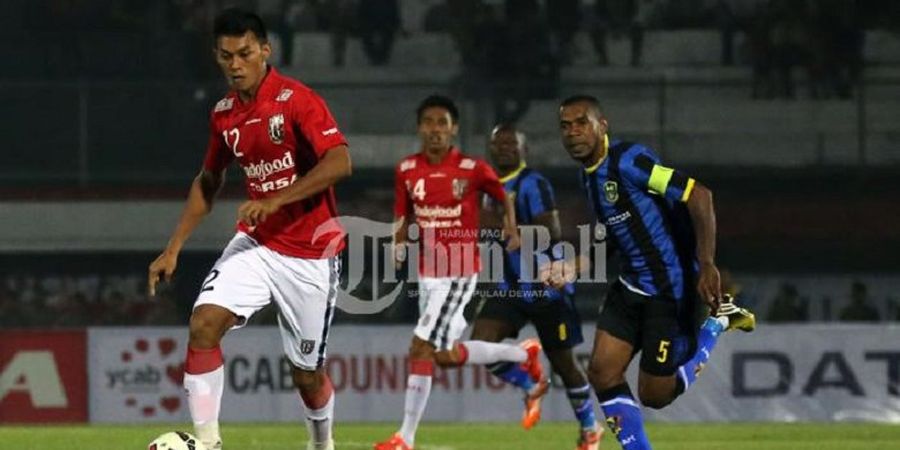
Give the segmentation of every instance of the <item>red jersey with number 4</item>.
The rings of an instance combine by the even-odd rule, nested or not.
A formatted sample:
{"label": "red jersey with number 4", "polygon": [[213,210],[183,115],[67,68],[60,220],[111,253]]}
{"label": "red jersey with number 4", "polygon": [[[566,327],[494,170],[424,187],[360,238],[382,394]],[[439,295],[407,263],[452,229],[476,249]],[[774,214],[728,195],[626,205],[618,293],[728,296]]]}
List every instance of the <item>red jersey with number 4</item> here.
{"label": "red jersey with number 4", "polygon": [[[272,197],[310,171],[329,149],[346,144],[345,139],[323,100],[312,90],[298,81],[279,74],[271,67],[259,87],[255,99],[245,103],[233,91],[217,103],[211,115],[210,133],[204,168],[216,173],[226,168],[236,158],[245,175],[245,185],[250,199],[254,200]],[[307,199],[284,206],[254,228],[238,222],[238,229],[250,235],[261,244],[288,256],[316,259],[332,257],[342,249],[344,231],[338,222],[333,189],[329,188]]]}
{"label": "red jersey with number 4", "polygon": [[[419,274],[423,277],[456,277],[467,276],[480,272],[480,259],[477,247],[479,228],[481,193],[486,193],[500,202],[505,201],[505,193],[496,173],[485,161],[464,155],[457,148],[452,148],[439,164],[430,164],[425,156],[420,153],[404,158],[397,166],[395,172],[395,217],[406,217],[412,215],[419,230],[417,239],[419,243]],[[411,233],[410,240],[415,237]]]}

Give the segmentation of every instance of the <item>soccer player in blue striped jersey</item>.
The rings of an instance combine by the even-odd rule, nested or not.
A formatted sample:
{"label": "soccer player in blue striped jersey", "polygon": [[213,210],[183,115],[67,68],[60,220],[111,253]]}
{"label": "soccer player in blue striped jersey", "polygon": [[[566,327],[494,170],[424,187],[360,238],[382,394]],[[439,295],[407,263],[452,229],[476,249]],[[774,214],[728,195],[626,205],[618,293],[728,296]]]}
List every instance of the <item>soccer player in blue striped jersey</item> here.
{"label": "soccer player in blue striped jersey", "polygon": [[[642,145],[608,138],[608,123],[596,98],[584,94],[564,99],[558,112],[562,142],[571,157],[582,164],[581,181],[597,220],[607,227],[608,245],[620,254],[621,263],[620,278],[611,284],[599,318],[588,375],[610,428],[625,450],[644,450],[652,448],[645,433],[641,411],[625,379],[625,372],[635,353],[641,352],[638,382],[638,397],[644,406],[659,409],[669,404],[693,384],[722,332],[733,328],[751,332],[755,325],[754,314],[735,305],[728,296],[722,296],[720,275],[715,262],[716,224],[711,191],[684,173],[664,166],[650,149]],[[548,281],[554,286],[569,280],[567,274],[578,272],[583,257],[574,262],[555,262]],[[711,313],[698,329],[701,301],[708,305]]]}
{"label": "soccer player in blue striped jersey", "polygon": [[[583,341],[580,318],[574,303],[574,285],[569,283],[557,289],[535,282],[526,282],[522,277],[521,256],[518,249],[505,253],[503,280],[485,295],[481,308],[474,324],[472,342],[499,342],[507,338],[514,338],[528,322],[534,324],[540,343],[552,366],[552,370],[560,376],[579,424],[579,433],[576,450],[598,450],[602,431],[597,425],[590,387],[584,374],[576,362],[572,349]],[[491,162],[497,170],[508,197],[513,200],[518,224],[544,227],[548,231],[551,242],[560,240],[560,224],[552,187],[544,176],[525,163],[526,136],[510,124],[500,124],[492,130],[489,145]],[[523,428],[530,429],[540,419],[540,402],[548,387],[546,380],[535,383],[517,364],[501,362],[487,366],[493,374],[513,385],[521,388],[525,395],[525,409],[522,421]],[[485,226],[500,229],[501,225],[498,205],[486,198]]]}

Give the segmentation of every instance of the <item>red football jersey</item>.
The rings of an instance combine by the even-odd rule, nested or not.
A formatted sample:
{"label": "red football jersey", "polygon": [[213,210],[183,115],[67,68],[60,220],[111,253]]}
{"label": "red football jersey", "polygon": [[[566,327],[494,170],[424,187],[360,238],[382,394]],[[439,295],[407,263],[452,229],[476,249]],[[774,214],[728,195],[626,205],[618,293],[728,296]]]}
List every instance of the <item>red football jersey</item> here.
{"label": "red football jersey", "polygon": [[494,170],[485,161],[465,155],[453,147],[441,162],[432,166],[422,153],[406,157],[397,166],[395,172],[395,218],[413,215],[419,230],[419,275],[425,277],[456,277],[474,275],[480,270],[480,259],[477,246],[479,227],[481,193],[486,193],[500,202],[505,200],[504,190]]}
{"label": "red football jersey", "polygon": [[[250,199],[262,199],[273,196],[310,171],[327,150],[347,143],[323,100],[312,90],[298,81],[279,74],[274,68],[270,68],[259,88],[255,99],[245,103],[233,91],[217,103],[211,115],[210,133],[204,167],[213,172],[222,171],[235,157],[245,173],[245,185]],[[239,222],[238,229],[247,233],[263,245],[288,256],[317,259],[331,257],[342,249],[344,230],[338,223],[333,188],[329,189],[302,201],[286,205],[253,229]],[[317,232],[323,225],[331,229]]]}

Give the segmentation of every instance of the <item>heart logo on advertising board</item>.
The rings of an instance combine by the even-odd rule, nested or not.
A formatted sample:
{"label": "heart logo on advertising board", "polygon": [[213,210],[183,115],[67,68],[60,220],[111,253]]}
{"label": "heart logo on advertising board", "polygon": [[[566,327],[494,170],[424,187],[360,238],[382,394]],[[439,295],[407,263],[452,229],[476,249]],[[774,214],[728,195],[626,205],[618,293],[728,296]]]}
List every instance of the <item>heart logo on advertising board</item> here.
{"label": "heart logo on advertising board", "polygon": [[184,363],[176,365],[166,365],[166,374],[169,380],[174,384],[178,386],[182,386],[183,382],[184,374]]}
{"label": "heart logo on advertising board", "polygon": [[170,413],[173,413],[179,409],[181,405],[181,401],[179,397],[164,397],[160,399],[160,406],[164,409]]}
{"label": "heart logo on advertising board", "polygon": [[161,356],[165,357],[173,352],[177,345],[176,341],[171,338],[164,338],[158,340],[157,345],[160,352]]}

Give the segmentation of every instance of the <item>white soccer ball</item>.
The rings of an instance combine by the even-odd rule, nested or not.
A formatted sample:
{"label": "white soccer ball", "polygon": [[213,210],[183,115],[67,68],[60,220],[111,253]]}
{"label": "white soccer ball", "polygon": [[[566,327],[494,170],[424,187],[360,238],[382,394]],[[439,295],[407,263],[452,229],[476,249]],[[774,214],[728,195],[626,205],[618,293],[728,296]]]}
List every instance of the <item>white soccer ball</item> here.
{"label": "white soccer ball", "polygon": [[189,433],[178,431],[172,431],[164,434],[158,437],[149,444],[148,450],[206,450],[202,443],[195,437]]}

